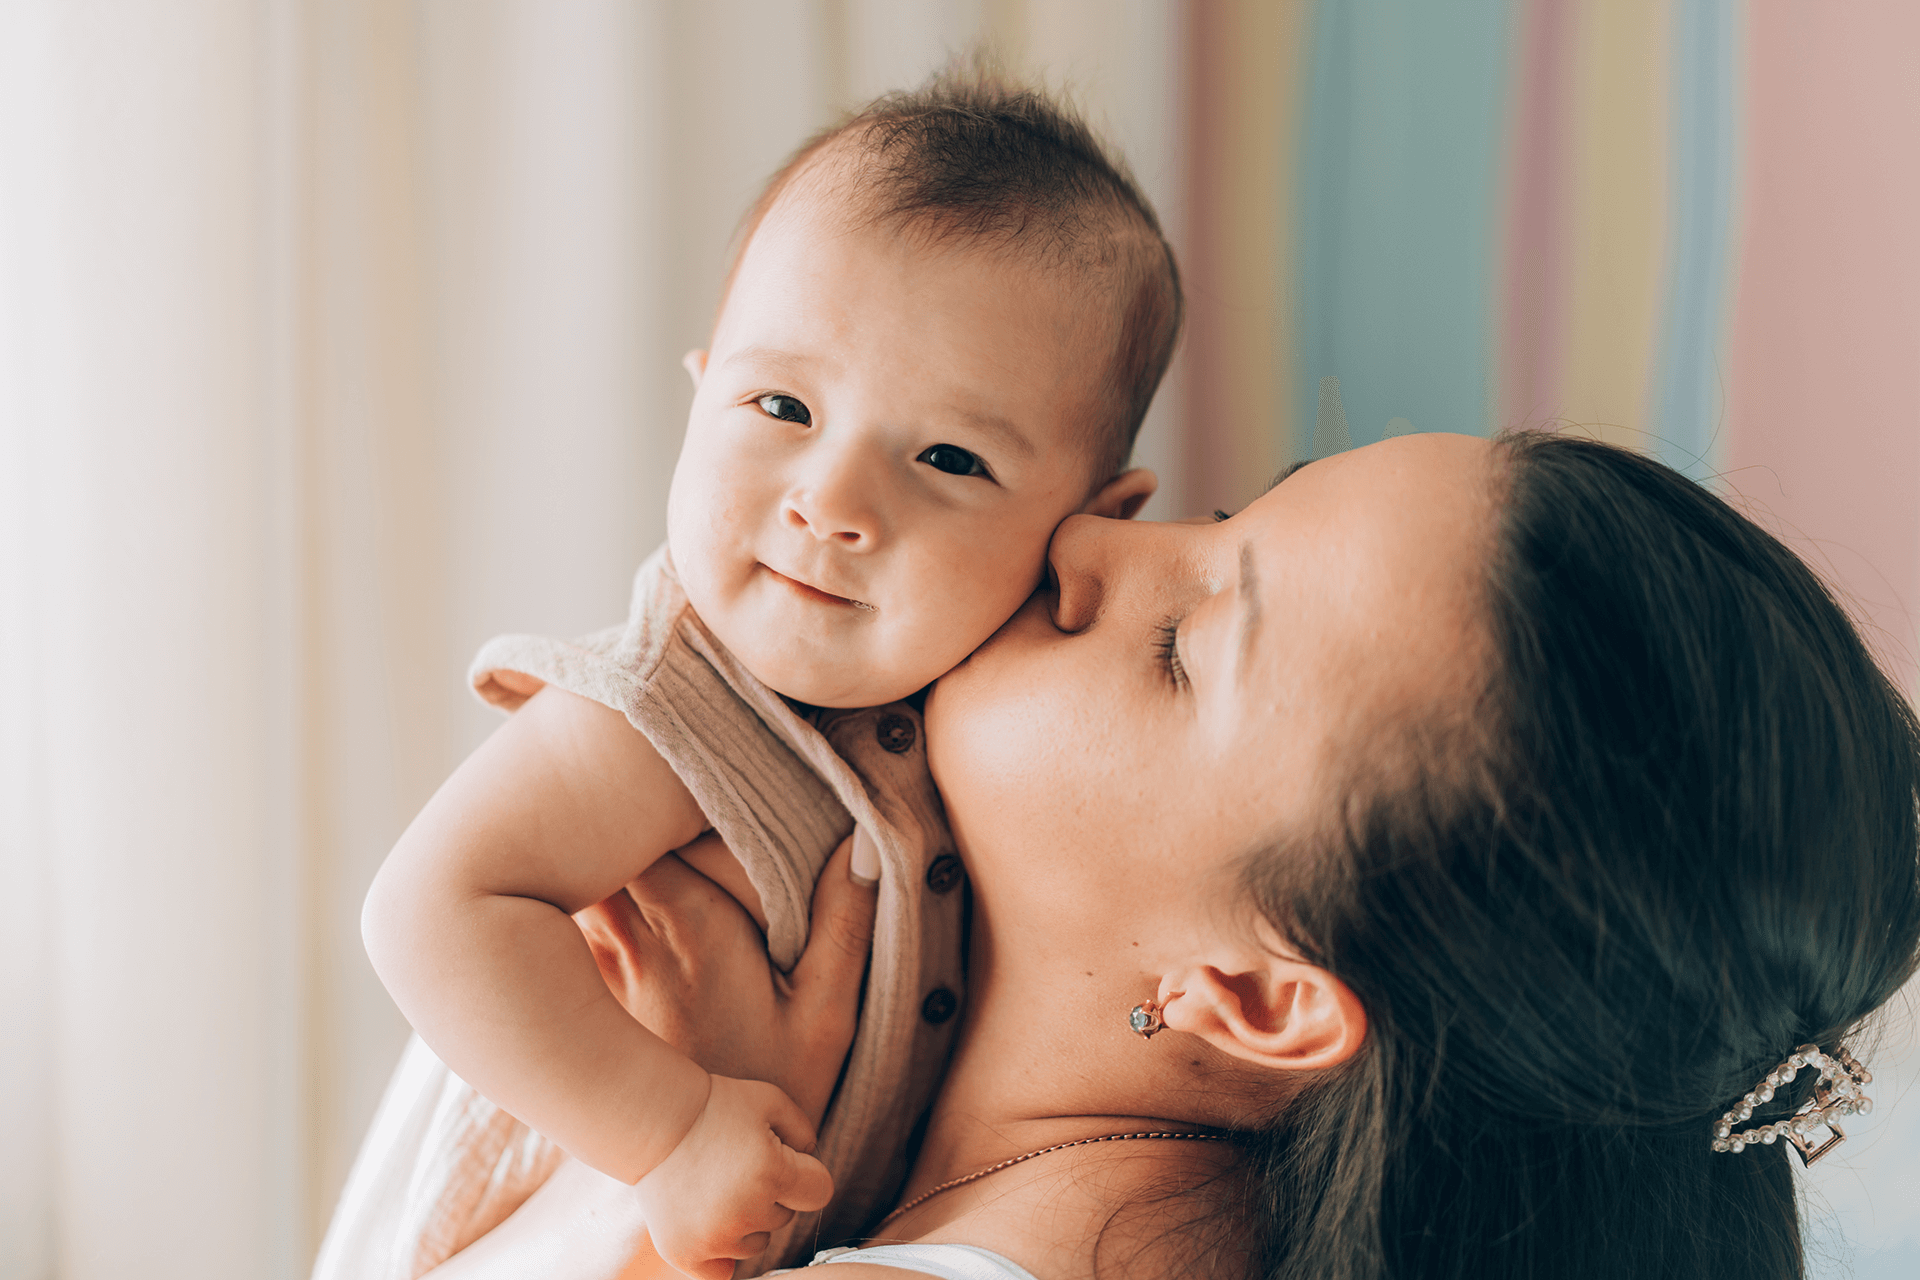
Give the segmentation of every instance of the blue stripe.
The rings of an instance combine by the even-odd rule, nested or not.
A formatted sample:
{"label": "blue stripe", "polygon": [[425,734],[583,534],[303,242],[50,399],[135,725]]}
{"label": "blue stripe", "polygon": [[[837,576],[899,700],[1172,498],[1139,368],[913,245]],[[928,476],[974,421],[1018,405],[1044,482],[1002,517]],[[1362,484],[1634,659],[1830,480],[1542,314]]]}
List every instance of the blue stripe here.
{"label": "blue stripe", "polygon": [[1678,0],[1674,8],[1671,75],[1672,129],[1666,297],[1652,383],[1648,425],[1661,460],[1699,479],[1718,470],[1725,400],[1724,354],[1732,265],[1739,138],[1738,103],[1741,24],[1738,0]]}
{"label": "blue stripe", "polygon": [[1486,433],[1494,411],[1493,326],[1509,74],[1509,0],[1461,0],[1416,5],[1403,0],[1328,0],[1313,10],[1307,111],[1298,184],[1295,315],[1297,340],[1292,421],[1279,443],[1284,457],[1310,457],[1324,378],[1335,378],[1353,444],[1379,441],[1396,418],[1412,429]]}

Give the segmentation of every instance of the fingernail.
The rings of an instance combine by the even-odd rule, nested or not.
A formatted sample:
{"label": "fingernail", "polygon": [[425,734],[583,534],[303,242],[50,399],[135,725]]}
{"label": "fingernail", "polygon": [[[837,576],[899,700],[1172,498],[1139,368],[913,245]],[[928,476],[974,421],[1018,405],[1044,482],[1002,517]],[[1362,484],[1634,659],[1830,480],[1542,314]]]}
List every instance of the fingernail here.
{"label": "fingernail", "polygon": [[881,874],[881,866],[877,846],[866,830],[856,825],[850,862],[850,878],[856,883],[864,887],[871,887],[877,884]]}

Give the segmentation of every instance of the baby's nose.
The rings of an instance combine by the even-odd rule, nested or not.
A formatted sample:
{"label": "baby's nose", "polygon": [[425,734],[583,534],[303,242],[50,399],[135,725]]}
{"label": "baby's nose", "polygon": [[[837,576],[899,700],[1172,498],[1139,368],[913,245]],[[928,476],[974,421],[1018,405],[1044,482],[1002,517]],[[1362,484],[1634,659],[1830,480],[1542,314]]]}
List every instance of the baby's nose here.
{"label": "baby's nose", "polygon": [[841,458],[813,473],[787,493],[783,515],[789,526],[809,531],[815,539],[835,543],[851,550],[868,550],[877,543],[881,523],[874,498],[877,479],[854,458]]}

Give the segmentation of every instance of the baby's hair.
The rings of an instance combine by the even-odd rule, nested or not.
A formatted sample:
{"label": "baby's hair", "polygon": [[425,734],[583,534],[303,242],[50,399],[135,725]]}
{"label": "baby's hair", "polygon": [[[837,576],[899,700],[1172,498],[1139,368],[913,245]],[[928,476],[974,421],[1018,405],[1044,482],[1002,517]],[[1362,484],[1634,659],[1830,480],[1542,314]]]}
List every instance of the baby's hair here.
{"label": "baby's hair", "polygon": [[830,159],[837,163],[821,177],[851,194],[856,217],[923,237],[930,247],[961,241],[1017,255],[1087,282],[1095,299],[1114,308],[1118,330],[1103,402],[1089,413],[1087,427],[1096,463],[1095,486],[1123,470],[1155,391],[1168,366],[1181,326],[1183,301],[1177,265],[1154,212],[1121,160],[1111,154],[1074,112],[1038,89],[1013,83],[977,58],[936,74],[918,89],[883,95],[812,138],[772,177],[744,218],[727,286],[753,232],[789,186]]}

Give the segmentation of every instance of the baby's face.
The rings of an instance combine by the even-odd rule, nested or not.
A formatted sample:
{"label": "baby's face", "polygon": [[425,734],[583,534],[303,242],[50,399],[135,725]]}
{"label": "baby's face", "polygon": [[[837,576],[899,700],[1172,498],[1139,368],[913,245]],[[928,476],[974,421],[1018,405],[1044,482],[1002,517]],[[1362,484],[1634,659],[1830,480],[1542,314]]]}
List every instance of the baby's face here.
{"label": "baby's face", "polygon": [[1038,584],[1050,535],[1059,521],[1088,503],[1094,452],[1081,425],[1096,407],[1115,341],[1111,311],[1070,288],[1060,276],[966,246],[931,249],[883,229],[853,229],[829,200],[790,188],[758,227],[739,264],[709,352],[688,356],[698,386],[669,501],[669,540],[678,574],[701,619],[757,677],[787,696],[818,706],[873,706],[906,696],[952,668],[1012,615]]}

